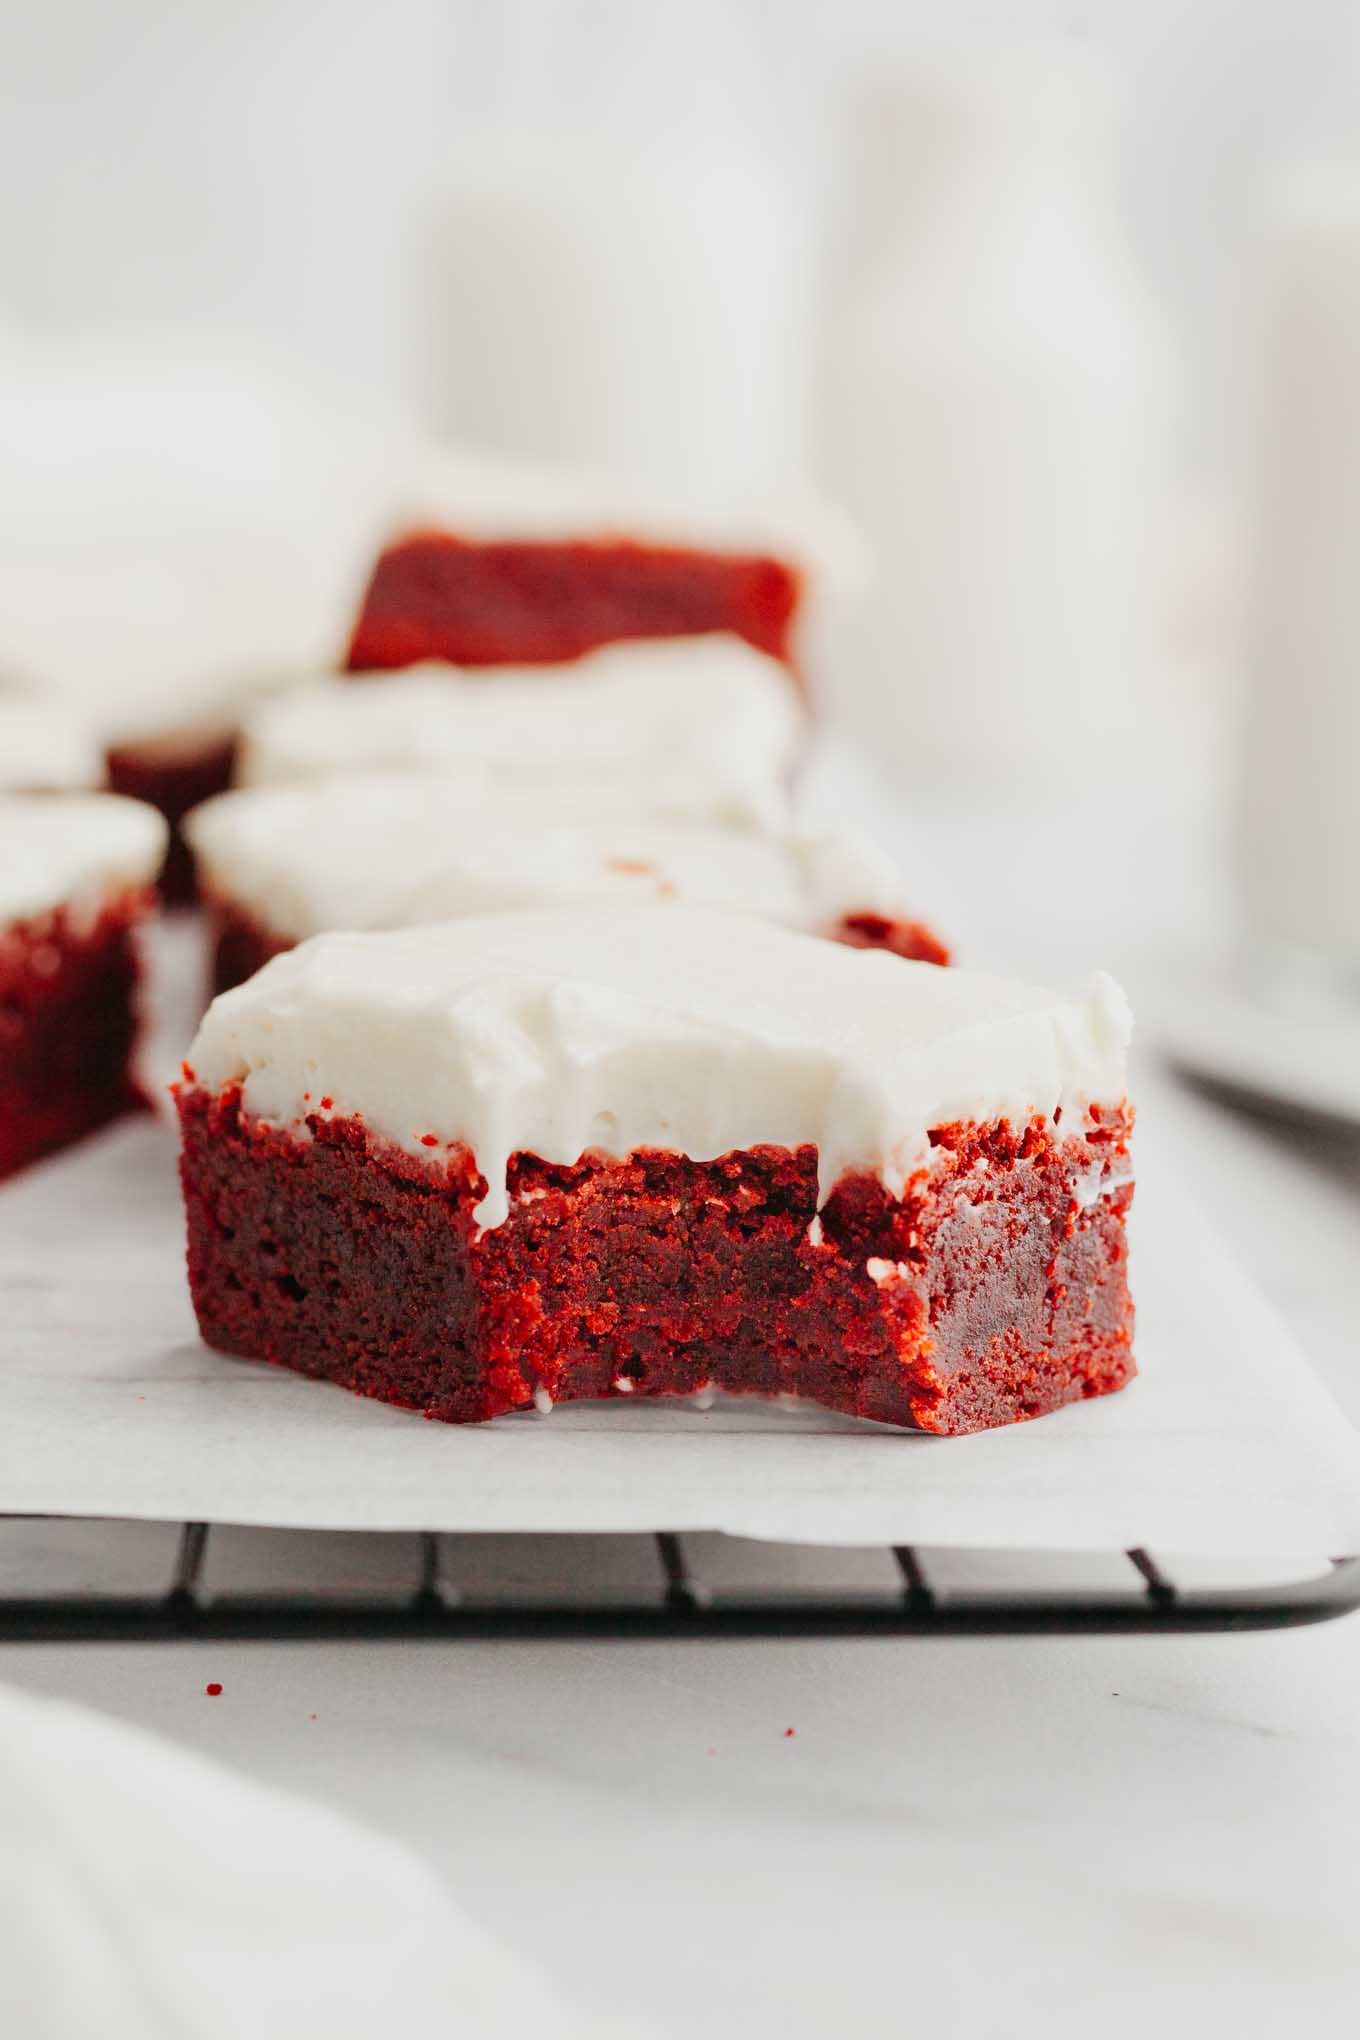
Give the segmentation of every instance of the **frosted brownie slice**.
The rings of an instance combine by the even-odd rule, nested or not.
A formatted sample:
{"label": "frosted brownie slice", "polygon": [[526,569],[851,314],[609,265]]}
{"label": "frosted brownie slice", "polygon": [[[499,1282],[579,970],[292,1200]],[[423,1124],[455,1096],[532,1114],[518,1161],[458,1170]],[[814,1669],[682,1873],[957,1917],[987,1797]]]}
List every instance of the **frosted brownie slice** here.
{"label": "frosted brownie slice", "polygon": [[130,1066],[138,1032],[136,1000],[139,974],[134,932],[153,904],[155,877],[165,850],[167,825],[151,808],[110,794],[0,795],[0,1178],[143,1103]]}
{"label": "frosted brownie slice", "polygon": [[1128,1010],[1107,977],[1081,999],[827,943],[745,919],[677,906],[474,918],[406,931],[321,936],[278,958],[209,1009],[179,1086],[191,1290],[204,1338],[223,1351],[273,1361],[454,1422],[568,1398],[684,1394],[703,1388],[807,1397],[833,1409],[934,1432],[971,1432],[1123,1387],[1133,1371],[1124,1225],[1131,1195],[1125,1074]]}
{"label": "frosted brownie slice", "polygon": [[635,805],[642,788],[652,810],[768,819],[782,815],[805,732],[804,716],[775,663],[729,636],[665,645],[609,646],[558,675],[528,669],[487,675],[434,666],[384,680],[328,681],[282,696],[247,719],[238,774],[241,783],[325,777],[370,770],[457,772],[527,797],[579,791],[589,807],[612,796]]}
{"label": "frosted brownie slice", "polygon": [[673,901],[744,913],[808,932],[944,964],[949,955],[937,937],[905,909],[902,883],[890,860],[849,834],[772,832],[731,824],[657,820],[615,811],[562,819],[540,801],[530,817],[519,800],[477,800],[461,782],[372,774],[343,780],[241,789],[204,804],[186,824],[215,931],[215,989],[237,984],[277,953],[321,932],[399,927],[469,915],[600,904],[660,904]]}

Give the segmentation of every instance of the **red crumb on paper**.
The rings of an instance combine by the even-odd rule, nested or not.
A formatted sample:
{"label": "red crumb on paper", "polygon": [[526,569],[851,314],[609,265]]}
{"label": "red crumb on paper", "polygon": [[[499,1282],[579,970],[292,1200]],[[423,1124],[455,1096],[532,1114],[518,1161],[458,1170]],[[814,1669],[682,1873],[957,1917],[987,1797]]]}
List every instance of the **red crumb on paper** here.
{"label": "red crumb on paper", "polygon": [[196,1082],[196,1074],[193,1068],[187,1060],[183,1060],[180,1066],[182,1075],[185,1081],[191,1083]]}
{"label": "red crumb on paper", "polygon": [[785,1739],[792,1738],[795,1736],[795,1730],[793,1726],[785,1727],[784,1734]]}
{"label": "red crumb on paper", "polygon": [[223,1688],[220,1682],[213,1681],[208,1683],[205,1687],[205,1694],[209,1697],[217,1697],[222,1694]]}
{"label": "red crumb on paper", "polygon": [[428,1147],[438,1146],[438,1137],[430,1133],[426,1133],[420,1137],[421,1143]]}

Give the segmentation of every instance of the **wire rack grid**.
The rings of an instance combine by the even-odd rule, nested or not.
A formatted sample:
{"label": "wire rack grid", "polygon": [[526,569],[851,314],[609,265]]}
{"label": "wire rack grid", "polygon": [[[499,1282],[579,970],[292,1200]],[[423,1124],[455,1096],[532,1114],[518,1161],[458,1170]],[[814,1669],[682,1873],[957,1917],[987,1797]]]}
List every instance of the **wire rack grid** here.
{"label": "wire rack grid", "polygon": [[[1071,1579],[1053,1578],[1053,1554],[1038,1579],[1025,1580],[1026,1554],[1015,1554],[1015,1578],[1000,1585],[950,1585],[939,1554],[897,1545],[874,1588],[710,1584],[694,1547],[723,1543],[669,1531],[593,1540],[594,1546],[643,1546],[653,1584],[618,1589],[555,1562],[571,1539],[542,1537],[534,1579],[549,1581],[551,1592],[507,1593],[465,1580],[478,1569],[459,1562],[488,1540],[427,1532],[402,1541],[402,1565],[377,1593],[342,1577],[284,1590],[218,1591],[205,1579],[213,1537],[233,1534],[229,1527],[188,1521],[177,1527],[168,1575],[142,1582],[54,1588],[15,1580],[11,1566],[0,1579],[0,1642],[368,1639],[656,1639],[1049,1636],[1255,1631],[1317,1624],[1360,1608],[1360,1556],[1340,1557],[1306,1576],[1241,1584],[1182,1583],[1144,1548],[1129,1548],[1099,1587],[1090,1586],[1074,1563]],[[88,1522],[80,1530],[104,1541],[138,1525]],[[0,1531],[9,1525],[72,1527],[72,1519],[0,1518]],[[362,1533],[364,1540],[397,1541],[380,1533]],[[313,1556],[322,1533],[299,1533],[310,1538]]]}

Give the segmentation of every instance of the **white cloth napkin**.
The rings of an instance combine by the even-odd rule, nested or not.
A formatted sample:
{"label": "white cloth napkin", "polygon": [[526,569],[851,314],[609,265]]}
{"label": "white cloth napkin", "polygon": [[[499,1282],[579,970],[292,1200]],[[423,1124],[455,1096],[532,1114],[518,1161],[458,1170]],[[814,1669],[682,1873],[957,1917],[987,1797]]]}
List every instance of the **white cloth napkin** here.
{"label": "white cloth napkin", "polygon": [[312,1802],[264,1787],[150,1735],[79,1708],[0,1690],[0,2033],[19,2040],[368,2040],[599,2040],[602,2026],[563,2009],[525,1967],[459,1912],[431,1873],[407,1850]]}

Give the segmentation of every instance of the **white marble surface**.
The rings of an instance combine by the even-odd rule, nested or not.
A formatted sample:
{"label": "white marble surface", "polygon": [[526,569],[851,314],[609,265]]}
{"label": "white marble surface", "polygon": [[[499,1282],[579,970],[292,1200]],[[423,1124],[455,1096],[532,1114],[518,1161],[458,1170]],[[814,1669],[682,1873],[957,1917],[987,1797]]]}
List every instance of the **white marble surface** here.
{"label": "white marble surface", "polygon": [[[633,1645],[12,1647],[0,1654],[0,1675],[28,1689],[79,1698],[358,1813],[426,1853],[476,1918],[531,1945],[551,1977],[667,2039],[927,2035],[1065,2040],[1165,2032],[1327,2036],[1354,2032],[1360,2003],[1354,1839],[1360,1819],[1360,1617],[1308,1632],[1199,1639]],[[1349,1410],[1359,1418],[1360,1149],[1237,1116],[1163,1078],[1145,1055],[1141,1137],[1193,1185]]]}

